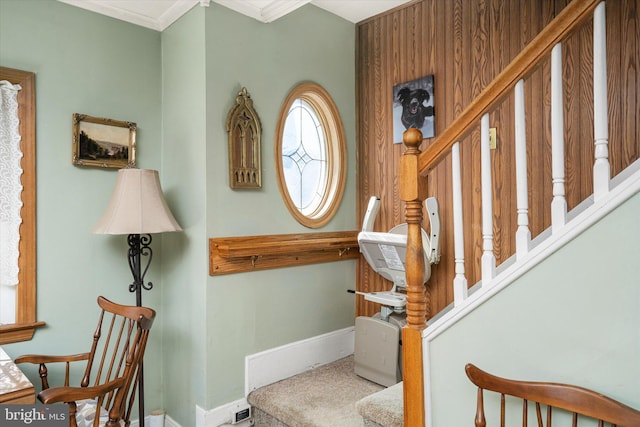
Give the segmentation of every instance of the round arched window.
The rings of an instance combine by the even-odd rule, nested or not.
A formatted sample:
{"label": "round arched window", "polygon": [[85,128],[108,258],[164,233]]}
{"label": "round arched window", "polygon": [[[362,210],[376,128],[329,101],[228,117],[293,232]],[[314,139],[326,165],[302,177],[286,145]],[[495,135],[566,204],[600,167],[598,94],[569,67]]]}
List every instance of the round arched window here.
{"label": "round arched window", "polygon": [[346,170],[346,146],[343,126],[337,108],[328,93],[320,86],[314,83],[306,82],[295,87],[285,100],[280,111],[276,132],[275,151],[275,160],[279,189],[289,211],[302,225],[312,228],[317,228],[326,224],[333,216],[337,210],[344,190]]}

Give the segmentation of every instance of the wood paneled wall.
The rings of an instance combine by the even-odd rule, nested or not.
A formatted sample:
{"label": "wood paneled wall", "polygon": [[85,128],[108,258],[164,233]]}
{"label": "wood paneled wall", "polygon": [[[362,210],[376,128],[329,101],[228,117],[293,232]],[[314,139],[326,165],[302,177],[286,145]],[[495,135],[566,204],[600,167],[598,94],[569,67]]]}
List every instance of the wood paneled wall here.
{"label": "wood paneled wall", "polygon": [[[463,109],[570,0],[420,0],[357,24],[356,43],[358,174],[358,217],[362,219],[370,196],[377,195],[382,201],[380,213],[375,225],[375,231],[385,231],[404,220],[404,208],[398,197],[398,163],[404,147],[392,142],[392,89],[394,85],[431,74],[435,76],[435,133],[441,132]],[[609,0],[606,8],[608,36],[607,49],[609,76],[610,156],[612,177],[640,156],[639,98],[640,78],[640,0]],[[593,138],[592,49],[592,23],[590,19],[563,44],[564,74],[566,185],[568,208],[572,208],[592,193]],[[525,81],[530,226],[533,238],[550,225],[551,180],[550,101],[549,64],[548,60]],[[499,264],[515,252],[516,209],[514,156],[513,99],[511,95],[491,116],[491,126],[497,128],[498,144],[492,152],[494,207],[494,251]],[[428,318],[436,314],[453,300],[452,282],[454,275],[450,155],[429,173],[429,195],[437,197],[440,204],[442,262],[432,268],[432,276],[427,288]],[[461,151],[465,232],[465,265],[470,286],[480,280],[481,226],[479,129],[462,141]],[[391,284],[372,272],[365,261],[360,261],[356,288],[364,292],[389,289]],[[372,315],[380,308],[358,296],[356,306],[357,315]],[[427,138],[422,145],[423,150],[431,142]]]}

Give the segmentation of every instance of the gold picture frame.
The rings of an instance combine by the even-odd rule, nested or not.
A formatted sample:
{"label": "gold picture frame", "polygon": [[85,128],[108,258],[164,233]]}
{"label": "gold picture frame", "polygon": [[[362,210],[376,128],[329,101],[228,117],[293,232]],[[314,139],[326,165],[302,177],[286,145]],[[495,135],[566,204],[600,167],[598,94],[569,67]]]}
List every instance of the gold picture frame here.
{"label": "gold picture frame", "polygon": [[78,166],[89,166],[119,169],[129,167],[135,167],[136,143],[136,136],[137,124],[132,122],[93,117],[85,114],[73,113],[73,129],[72,164]]}

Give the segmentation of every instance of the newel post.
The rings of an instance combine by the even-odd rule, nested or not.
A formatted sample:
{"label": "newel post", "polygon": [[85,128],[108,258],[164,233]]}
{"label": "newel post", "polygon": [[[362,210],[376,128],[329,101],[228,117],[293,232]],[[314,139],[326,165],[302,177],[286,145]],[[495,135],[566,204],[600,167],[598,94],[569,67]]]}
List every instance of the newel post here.
{"label": "newel post", "polygon": [[419,130],[412,128],[404,132],[403,139],[406,149],[400,160],[400,199],[405,202],[406,210],[406,222],[408,226],[406,262],[407,298],[406,312],[407,316],[407,326],[402,329],[404,420],[404,426],[419,427],[425,425],[424,397],[423,355],[422,348],[422,331],[426,326],[426,299],[424,281],[423,247],[422,243],[421,226],[423,217],[422,208],[426,195],[427,179],[418,173],[418,164],[419,146],[422,141],[422,134]]}

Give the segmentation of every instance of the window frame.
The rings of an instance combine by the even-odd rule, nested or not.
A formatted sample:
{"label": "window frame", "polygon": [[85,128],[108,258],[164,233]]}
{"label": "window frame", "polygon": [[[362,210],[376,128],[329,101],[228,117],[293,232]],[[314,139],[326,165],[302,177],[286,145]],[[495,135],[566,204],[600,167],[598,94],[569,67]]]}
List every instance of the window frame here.
{"label": "window frame", "polygon": [[22,197],[23,206],[21,211],[22,223],[20,227],[19,264],[18,284],[16,290],[16,320],[15,324],[0,325],[0,344],[31,340],[36,327],[42,326],[46,323],[36,321],[36,170],[35,73],[4,67],[0,67],[0,80],[6,80],[14,84],[18,84],[22,87],[18,94],[18,101],[19,107],[18,114],[20,122],[19,127],[21,138],[21,148],[23,155],[21,165],[23,170],[22,181],[23,186]]}
{"label": "window frame", "polygon": [[[343,124],[337,107],[328,92],[321,86],[312,82],[303,82],[294,87],[285,99],[279,112],[274,143],[276,176],[279,190],[287,208],[293,217],[302,225],[309,228],[319,228],[327,224],[335,215],[339,207],[344,193],[346,178],[346,139]],[[312,107],[322,125],[326,141],[327,161],[327,185],[318,208],[310,215],[306,215],[300,212],[290,197],[285,178],[282,161],[282,142],[286,121],[291,107],[296,99],[302,99]]]}

